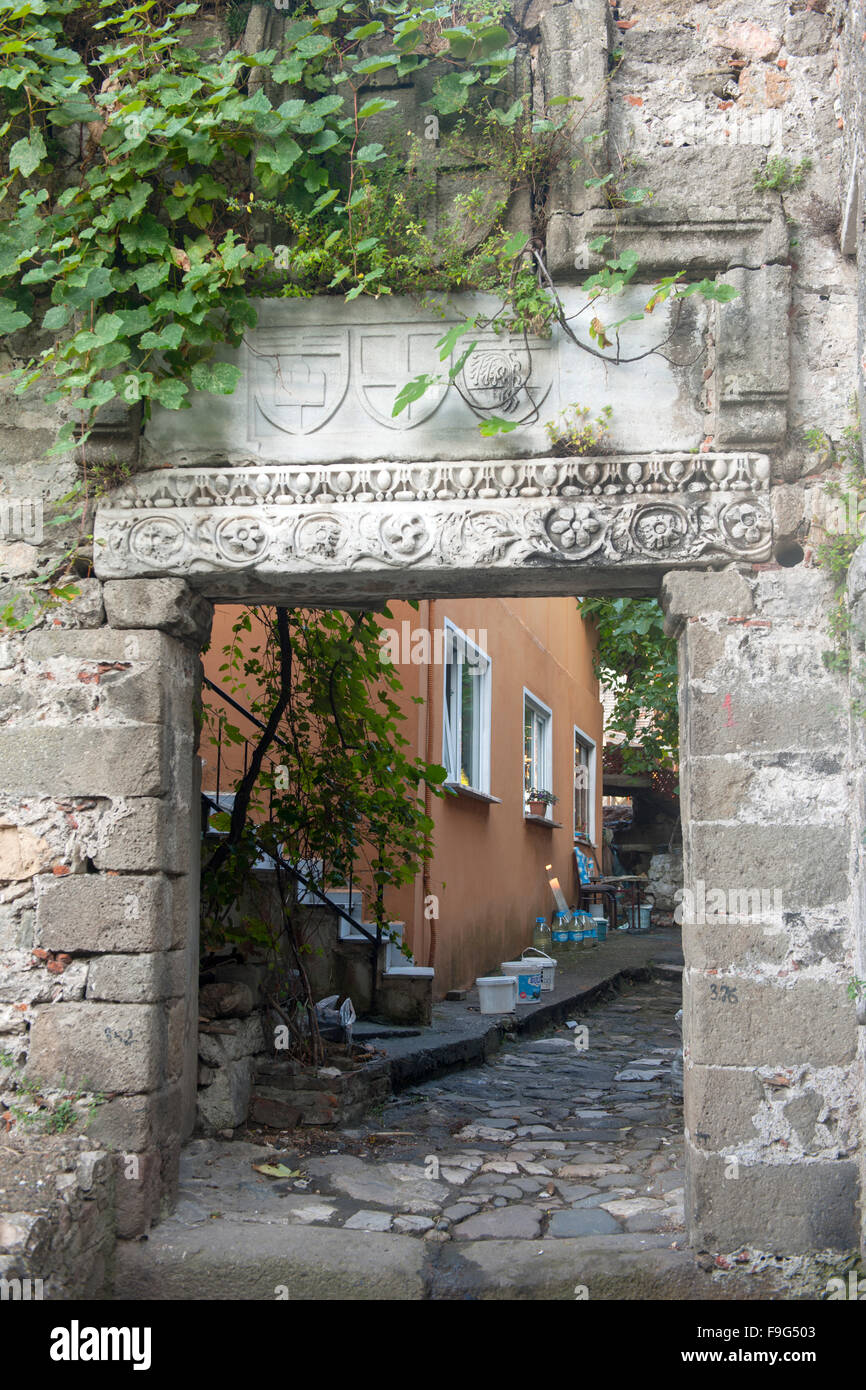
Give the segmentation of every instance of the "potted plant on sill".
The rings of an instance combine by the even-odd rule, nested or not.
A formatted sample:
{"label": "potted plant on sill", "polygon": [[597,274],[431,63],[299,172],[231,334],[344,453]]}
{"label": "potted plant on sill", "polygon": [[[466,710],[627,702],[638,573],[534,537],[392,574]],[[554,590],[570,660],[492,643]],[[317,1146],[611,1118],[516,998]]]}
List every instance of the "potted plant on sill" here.
{"label": "potted plant on sill", "polygon": [[542,789],[530,788],[525,795],[528,807],[528,814],[544,818],[547,814],[547,807],[555,805],[558,799],[552,792]]}

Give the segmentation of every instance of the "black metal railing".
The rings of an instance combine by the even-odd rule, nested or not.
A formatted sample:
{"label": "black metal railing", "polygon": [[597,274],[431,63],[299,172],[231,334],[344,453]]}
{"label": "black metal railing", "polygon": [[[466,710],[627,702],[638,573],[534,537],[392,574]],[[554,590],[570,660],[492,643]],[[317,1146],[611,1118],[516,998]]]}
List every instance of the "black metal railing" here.
{"label": "black metal railing", "polygon": [[[285,872],[307,892],[312,894],[335,915],[348,923],[375,946],[374,973],[376,968],[382,936],[381,927],[377,924],[375,935],[353,917],[296,867],[276,851],[264,848],[259,842],[254,821],[251,825],[259,857],[270,861]],[[204,819],[203,834],[207,833],[210,815],[227,809],[222,803],[220,790],[223,770],[222,719],[218,721],[217,740],[216,787],[215,798],[202,791],[202,808],[209,808]],[[263,731],[266,727],[264,722],[208,678],[204,676],[203,684],[250,723]],[[249,766],[250,740],[243,738],[244,776]],[[276,734],[273,742],[291,751],[291,745]],[[352,897],[352,878],[350,874],[348,886],[351,904]],[[269,759],[272,767],[278,766],[273,759]]]}

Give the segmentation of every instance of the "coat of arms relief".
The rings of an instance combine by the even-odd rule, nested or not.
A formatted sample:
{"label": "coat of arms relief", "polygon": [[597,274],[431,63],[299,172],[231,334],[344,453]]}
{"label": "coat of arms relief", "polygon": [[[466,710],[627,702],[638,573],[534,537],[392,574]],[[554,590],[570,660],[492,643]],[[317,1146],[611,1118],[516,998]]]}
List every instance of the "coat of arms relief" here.
{"label": "coat of arms relief", "polygon": [[[551,392],[557,359],[550,341],[509,334],[479,333],[475,347],[452,381],[449,375],[454,353],[442,357],[437,346],[445,330],[427,323],[396,324],[384,322],[327,330],[270,327],[253,334],[247,344],[248,436],[251,442],[272,442],[281,435],[304,436],[316,433],[332,420],[335,429],[355,427],[358,408],[373,425],[400,432],[412,430],[435,416],[450,389],[469,429],[473,419],[499,417],[519,423],[539,423],[538,409]],[[407,381],[424,374],[431,379],[425,393],[396,416],[393,412],[396,396]]]}

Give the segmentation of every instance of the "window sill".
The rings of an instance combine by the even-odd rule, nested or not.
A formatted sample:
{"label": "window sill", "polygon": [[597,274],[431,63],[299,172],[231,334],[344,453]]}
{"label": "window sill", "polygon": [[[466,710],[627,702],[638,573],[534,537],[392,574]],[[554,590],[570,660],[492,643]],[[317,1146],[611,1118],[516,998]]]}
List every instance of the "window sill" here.
{"label": "window sill", "polygon": [[459,796],[489,804],[502,804],[501,799],[494,796],[463,785],[459,783],[445,782],[444,785],[447,790]]}
{"label": "window sill", "polygon": [[562,828],[563,823],[557,822],[551,819],[527,813],[524,813],[524,820],[530,823],[548,827],[552,829]]}

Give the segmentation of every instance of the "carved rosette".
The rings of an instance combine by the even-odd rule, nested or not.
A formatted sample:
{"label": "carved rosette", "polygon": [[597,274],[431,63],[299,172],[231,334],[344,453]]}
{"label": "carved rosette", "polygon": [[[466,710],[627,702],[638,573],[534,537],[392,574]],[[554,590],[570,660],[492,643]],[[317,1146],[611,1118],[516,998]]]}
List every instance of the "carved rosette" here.
{"label": "carved rosette", "polygon": [[597,506],[578,504],[574,506],[561,507],[546,517],[546,531],[553,545],[572,559],[586,558],[603,543],[605,530],[604,521]]}
{"label": "carved rosette", "polygon": [[222,559],[234,565],[244,566],[262,557],[267,551],[270,539],[268,529],[255,515],[228,516],[217,524],[214,534],[214,545]]}
{"label": "carved rosette", "polygon": [[657,558],[678,552],[686,544],[689,532],[689,517],[684,508],[666,504],[654,504],[634,509],[631,527],[631,535],[636,549]]}

